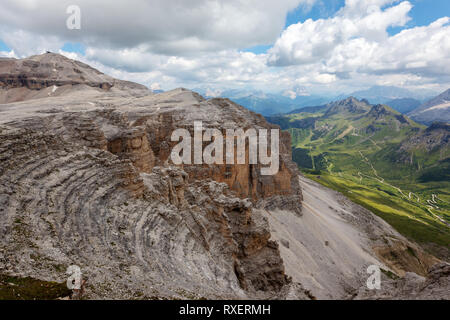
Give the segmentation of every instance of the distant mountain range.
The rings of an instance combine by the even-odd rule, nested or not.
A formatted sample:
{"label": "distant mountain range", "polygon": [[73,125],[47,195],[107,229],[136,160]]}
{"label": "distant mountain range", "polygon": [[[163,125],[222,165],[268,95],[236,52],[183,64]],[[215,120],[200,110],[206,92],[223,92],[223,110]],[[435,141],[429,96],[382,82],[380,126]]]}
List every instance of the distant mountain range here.
{"label": "distant mountain range", "polygon": [[[370,103],[377,104],[385,104],[390,101],[394,100],[407,98],[417,100],[422,102],[436,95],[437,92],[429,90],[424,89],[416,90],[412,91],[407,89],[393,86],[374,86],[366,90],[358,91],[349,94],[359,99],[367,99]],[[341,96],[338,98],[343,98],[346,96]]]}
{"label": "distant mountain range", "polygon": [[218,96],[229,99],[247,108],[248,109],[266,116],[289,112],[302,107],[324,104],[332,100],[331,97],[312,95],[297,95],[293,97],[283,93],[268,93],[256,90],[243,90],[235,89],[215,92],[201,88],[196,88],[192,90],[198,92],[207,98],[218,97]]}
{"label": "distant mountain range", "polygon": [[[261,114],[265,116],[270,116],[278,114],[287,113],[306,107],[324,105],[332,101],[341,100],[345,99],[348,95],[327,96],[311,95],[304,93],[298,95],[285,92],[273,93],[269,93],[258,90],[244,90],[236,89],[221,91],[210,90],[202,88],[195,88],[192,90],[198,92],[207,98],[218,97],[228,98],[241,105],[253,111]],[[436,92],[428,90],[418,90],[412,91],[402,88],[391,86],[375,86],[365,90],[357,91],[349,95],[358,99],[365,100],[369,103],[378,104],[380,103],[388,105],[394,109],[404,114],[412,111],[418,107],[425,101],[431,97],[436,96]]]}
{"label": "distant mountain range", "polygon": [[423,123],[428,125],[436,121],[438,121],[450,123],[450,89],[449,89],[438,96],[426,102],[417,108],[411,111],[408,115],[413,119],[418,122]]}
{"label": "distant mountain range", "polygon": [[419,107],[422,103],[420,100],[418,100],[411,98],[400,98],[396,99],[392,99],[384,103],[389,106],[395,110],[404,114],[406,114],[410,112]]}

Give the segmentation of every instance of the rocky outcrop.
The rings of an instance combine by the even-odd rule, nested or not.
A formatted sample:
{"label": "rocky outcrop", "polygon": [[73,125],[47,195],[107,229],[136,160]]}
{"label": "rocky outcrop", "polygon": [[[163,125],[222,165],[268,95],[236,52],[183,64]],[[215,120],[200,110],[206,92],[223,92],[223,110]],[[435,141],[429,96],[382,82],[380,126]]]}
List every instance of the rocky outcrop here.
{"label": "rocky outcrop", "polygon": [[[397,152],[398,161],[412,165],[416,164],[420,172],[421,169],[420,165],[416,159],[416,153],[425,153],[435,156],[441,163],[436,167],[445,168],[446,162],[450,156],[450,125],[442,122],[435,122],[425,130],[421,130],[417,133],[413,135],[408,139],[402,142]],[[444,174],[446,169],[441,169]],[[445,180],[445,173],[442,178]]]}
{"label": "rocky outcrop", "polygon": [[226,184],[208,180],[189,182],[188,176],[183,170],[173,167],[154,167],[149,174],[139,172],[130,160],[123,160],[107,151],[69,143],[55,136],[2,126],[0,132],[1,213],[0,270],[2,274],[28,276],[49,281],[62,281],[67,267],[73,264],[80,266],[84,275],[89,277],[89,295],[93,298],[136,298],[138,294],[143,297],[257,297],[260,291],[275,294],[289,283],[279,253],[277,244],[271,241],[267,222],[250,201],[237,198]]}
{"label": "rocky outcrop", "polygon": [[[38,99],[12,105],[12,109],[21,108],[21,112],[27,109],[36,109],[27,118],[16,121],[6,121],[9,125],[43,131],[62,136],[68,141],[82,144],[86,146],[107,150],[123,159],[130,159],[138,170],[147,173],[156,165],[160,166],[171,163],[170,152],[177,143],[171,141],[172,131],[183,128],[193,133],[194,121],[201,121],[204,128],[216,128],[225,134],[228,128],[248,130],[249,128],[270,130],[279,128],[267,123],[264,118],[226,99],[205,100],[200,96],[188,90],[178,89],[173,91],[144,97],[134,97],[131,101],[113,94],[107,99],[103,96],[103,107],[99,108],[94,103],[84,102],[82,112],[62,112],[53,108],[48,110],[48,99]],[[262,164],[229,165],[225,164],[201,165],[184,165],[183,169],[187,172],[192,181],[210,178],[216,181],[225,183],[242,198],[249,198],[259,207],[273,208],[282,207],[300,213],[301,203],[301,192],[298,181],[297,166],[291,161],[290,135],[282,131],[280,139],[280,161],[278,173],[274,175],[263,176],[261,172]],[[59,97],[61,103],[69,108],[73,103],[73,96],[78,99],[79,95],[77,91],[71,95]],[[94,97],[88,97],[89,100],[99,99]],[[249,149],[247,145],[247,160]]]}
{"label": "rocky outcrop", "polygon": [[[192,136],[194,121],[202,121],[203,127],[210,129],[214,128],[220,130],[225,137],[227,128],[248,130],[248,128],[263,129],[275,129],[279,127],[268,124],[263,117],[245,109],[226,99],[218,99],[206,100],[194,93],[183,89],[156,95],[154,101],[144,98],[150,104],[158,104],[157,112],[153,112],[146,115],[142,112],[138,115],[133,115],[136,119],[132,125],[145,126],[150,140],[152,149],[158,165],[169,161],[170,151],[177,142],[172,142],[170,138],[173,131],[181,128],[189,130]],[[256,202],[274,204],[278,195],[292,198],[291,204],[286,198],[284,204],[291,209],[298,209],[298,205],[301,201],[301,193],[297,179],[297,169],[291,160],[290,135],[282,132],[280,151],[281,155],[279,172],[272,176],[261,176],[262,165],[258,164],[254,165],[249,164],[241,165],[183,165],[191,180],[210,178],[216,181],[224,182],[242,198],[250,198]],[[172,104],[167,109],[163,109],[166,103]],[[185,105],[186,101],[190,101],[191,105]],[[143,102],[137,101],[138,106]],[[177,104],[181,107],[173,108]]]}
{"label": "rocky outcrop", "polygon": [[108,143],[108,151],[119,156],[121,158],[131,160],[134,166],[141,172],[149,173],[154,166],[155,162],[154,156],[149,144],[145,130],[143,128],[135,127],[120,132],[119,136],[109,140]]}
{"label": "rocky outcrop", "polygon": [[[49,281],[65,281],[65,269],[72,264],[80,266],[83,274],[89,277],[88,295],[92,298],[202,298],[244,298],[281,297],[286,294],[305,296],[297,284],[290,289],[290,281],[285,272],[277,243],[271,240],[269,225],[262,213],[267,209],[281,207],[301,212],[301,192],[297,177],[297,169],[290,159],[290,136],[282,134],[280,171],[274,176],[261,176],[261,165],[192,165],[174,166],[169,156],[174,143],[170,138],[175,129],[184,128],[192,132],[194,121],[202,121],[204,128],[216,128],[223,132],[228,128],[273,129],[263,118],[229,101],[220,99],[207,100],[185,88],[154,95],[128,84],[110,78],[84,65],[53,54],[47,54],[28,59],[1,61],[0,76],[4,90],[26,89],[42,93],[50,86],[72,86],[54,94],[0,105],[0,147],[2,151],[0,162],[0,220],[2,236],[0,242],[0,273]],[[7,75],[21,73],[27,76],[13,79]],[[49,67],[57,70],[54,76],[48,72]],[[80,72],[66,68],[77,68]]]}
{"label": "rocky outcrop", "polygon": [[439,122],[435,122],[429,127],[425,130],[420,132],[413,136],[409,140],[404,142],[401,147],[401,151],[406,151],[410,152],[416,149],[423,149],[429,152],[435,149],[442,149],[444,150],[449,147],[450,143],[450,124]]}
{"label": "rocky outcrop", "polygon": [[[189,187],[186,197],[187,202],[192,206],[204,208],[209,212],[213,212],[216,217],[210,217],[204,220],[209,224],[210,220],[216,221],[219,225],[216,231],[223,235],[223,239],[228,239],[228,245],[231,245],[231,251],[234,261],[233,266],[241,287],[247,290],[278,291],[289,282],[284,272],[284,266],[279,254],[278,246],[276,242],[269,240],[271,236],[268,223],[259,210],[253,209],[251,203],[247,200],[243,200],[236,198],[226,199],[231,196],[226,185],[210,181],[200,181]],[[205,245],[209,248],[211,244],[204,235]]]}
{"label": "rocky outcrop", "polygon": [[347,113],[356,114],[362,114],[367,112],[371,109],[371,105],[369,104],[367,100],[359,100],[354,97],[349,97],[349,98],[331,103],[327,105],[328,109],[324,115],[326,117],[331,116],[337,114]]}
{"label": "rocky outcrop", "polygon": [[355,299],[368,299],[421,300],[450,300],[450,293],[449,289],[450,285],[450,264],[446,263],[439,263],[430,268],[425,276],[419,276],[414,273],[406,273],[402,278],[396,279],[385,277],[382,282],[379,290],[361,290],[355,297]]}

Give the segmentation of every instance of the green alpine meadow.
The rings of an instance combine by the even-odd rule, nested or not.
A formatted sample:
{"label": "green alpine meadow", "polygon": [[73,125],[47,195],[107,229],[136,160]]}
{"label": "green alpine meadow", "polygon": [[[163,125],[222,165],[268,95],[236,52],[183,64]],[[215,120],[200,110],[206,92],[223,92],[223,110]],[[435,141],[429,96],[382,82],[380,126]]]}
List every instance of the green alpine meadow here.
{"label": "green alpine meadow", "polygon": [[449,145],[450,127],[448,123],[435,122],[429,126],[421,125],[386,105],[372,105],[365,99],[360,100],[351,97],[344,100],[333,102],[323,106],[302,108],[289,113],[266,118],[291,133],[293,158],[304,175],[326,186],[336,190],[378,215],[407,237],[424,245],[431,251],[438,251],[441,246],[448,248],[450,243],[450,150]]}

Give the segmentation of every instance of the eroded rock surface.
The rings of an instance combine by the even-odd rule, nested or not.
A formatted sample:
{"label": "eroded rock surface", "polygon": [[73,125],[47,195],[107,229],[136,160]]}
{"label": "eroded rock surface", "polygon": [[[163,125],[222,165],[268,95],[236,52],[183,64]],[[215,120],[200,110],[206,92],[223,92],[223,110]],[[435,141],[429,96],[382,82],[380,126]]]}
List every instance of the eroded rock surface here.
{"label": "eroded rock surface", "polygon": [[[73,264],[78,265],[89,280],[88,295],[93,298],[230,298],[304,296],[299,284],[291,287],[276,242],[272,241],[267,220],[262,213],[267,208],[283,206],[300,212],[301,196],[296,169],[290,159],[290,137],[284,135],[279,173],[273,177],[260,175],[260,165],[199,165],[173,166],[169,158],[170,152],[175,143],[169,139],[176,128],[193,129],[194,121],[202,121],[205,128],[216,128],[222,131],[228,128],[274,128],[261,117],[227,100],[206,100],[197,94],[183,89],[156,95],[149,93],[144,96],[142,88],[110,78],[87,66],[52,53],[25,60],[0,61],[3,90],[9,91],[21,88],[41,92],[52,86],[71,86],[70,90],[47,96],[21,97],[18,102],[0,105],[0,190],[0,223],[2,236],[0,242],[0,273],[64,282],[66,268]],[[54,68],[58,71],[52,76],[48,68]],[[78,66],[80,72],[68,70]]]}

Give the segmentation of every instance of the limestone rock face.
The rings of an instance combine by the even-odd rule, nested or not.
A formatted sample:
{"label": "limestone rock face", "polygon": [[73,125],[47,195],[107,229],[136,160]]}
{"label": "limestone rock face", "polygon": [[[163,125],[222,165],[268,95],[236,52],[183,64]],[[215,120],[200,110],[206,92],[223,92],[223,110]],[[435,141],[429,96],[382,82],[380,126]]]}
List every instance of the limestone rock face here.
{"label": "limestone rock face", "polygon": [[[267,123],[263,117],[225,99],[206,100],[194,92],[183,89],[179,89],[169,92],[141,97],[123,97],[114,92],[103,93],[95,91],[72,92],[53,98],[31,100],[24,102],[4,105],[6,117],[8,112],[14,113],[11,118],[19,117],[18,121],[5,121],[6,124],[62,135],[69,141],[92,147],[108,150],[123,159],[130,159],[141,172],[149,173],[154,165],[165,165],[171,163],[170,154],[172,149],[178,142],[171,141],[171,135],[177,129],[187,129],[193,136],[194,122],[201,121],[204,129],[218,129],[225,134],[227,129],[246,129],[265,130],[278,129],[278,127]],[[191,181],[209,178],[219,182],[224,182],[242,198],[250,198],[257,207],[274,208],[278,207],[295,211],[300,215],[302,198],[298,178],[297,168],[291,159],[290,135],[285,132],[280,132],[280,147],[279,170],[275,175],[261,175],[262,164],[243,164],[183,165],[184,169],[189,175]],[[62,108],[55,108],[53,104],[60,104]],[[71,112],[66,112],[63,108],[67,108]]]}
{"label": "limestone rock face", "polygon": [[113,88],[131,90],[145,94],[150,94],[149,90],[144,86],[137,84],[112,78],[81,62],[69,59],[58,54],[46,53],[46,54],[33,56],[25,59],[0,58],[0,103],[5,103],[45,97],[57,95],[70,89],[74,86],[83,85],[107,91]]}
{"label": "limestone rock face", "polygon": [[153,153],[150,147],[146,132],[142,128],[137,127],[121,132],[119,136],[113,139],[108,142],[108,151],[119,156],[121,158],[126,159],[130,159],[135,167],[142,172],[149,173],[154,166],[155,161]]}
{"label": "limestone rock face", "polygon": [[[193,127],[194,121],[201,121],[204,128],[219,129],[226,138],[226,129],[236,129],[241,128],[245,131],[250,128],[271,130],[279,127],[268,124],[263,117],[245,109],[226,99],[218,99],[206,100],[194,93],[182,89],[153,96],[151,104],[158,104],[156,115],[150,115],[138,119],[135,123],[146,125],[151,140],[155,142],[152,146],[155,155],[159,159],[159,163],[163,163],[168,160],[172,148],[176,143],[170,141],[171,132],[175,129],[180,128],[187,129],[193,135]],[[261,176],[261,165],[257,164],[233,165],[185,165],[184,168],[189,175],[191,179],[204,179],[208,177],[220,182],[224,182],[242,198],[249,198],[263,205],[268,204],[272,205],[278,203],[286,208],[299,211],[301,200],[301,196],[296,165],[291,161],[290,134],[282,133],[280,145],[280,167],[278,173],[272,176]],[[182,107],[174,110],[172,105],[177,102]],[[284,203],[280,200],[278,196],[286,196]],[[190,101],[193,105],[185,106],[186,101]]]}
{"label": "limestone rock face", "polygon": [[235,196],[224,183],[208,180],[189,183],[188,175],[181,169],[174,167],[154,167],[149,174],[139,173],[130,160],[122,160],[107,151],[68,143],[56,137],[23,129],[1,126],[0,139],[1,209],[0,272],[52,280],[64,279],[64,272],[67,266],[74,264],[79,266],[90,281],[89,296],[95,298],[119,298],[154,297],[258,297],[266,291],[274,295],[289,283],[279,253],[277,244],[271,241],[267,222],[249,200],[243,200]]}
{"label": "limestone rock face", "polygon": [[[89,279],[87,293],[90,298],[255,298],[305,296],[298,284],[292,287],[286,274],[277,243],[272,241],[268,221],[263,215],[266,209],[277,208],[289,209],[300,213],[302,196],[296,167],[290,160],[290,135],[282,134],[279,172],[273,176],[261,176],[261,165],[194,165],[174,166],[169,157],[172,148],[177,142],[171,141],[172,131],[182,128],[193,131],[194,121],[201,121],[204,128],[216,128],[223,132],[228,128],[273,129],[263,118],[229,101],[220,99],[206,100],[194,92],[182,89],[155,95],[139,86],[110,78],[83,64],[57,55],[47,54],[22,60],[0,60],[0,84],[4,103],[0,105],[0,273],[11,274],[61,282],[66,280],[65,272],[68,266],[76,264]],[[16,94],[17,90],[28,91],[23,95]]]}

